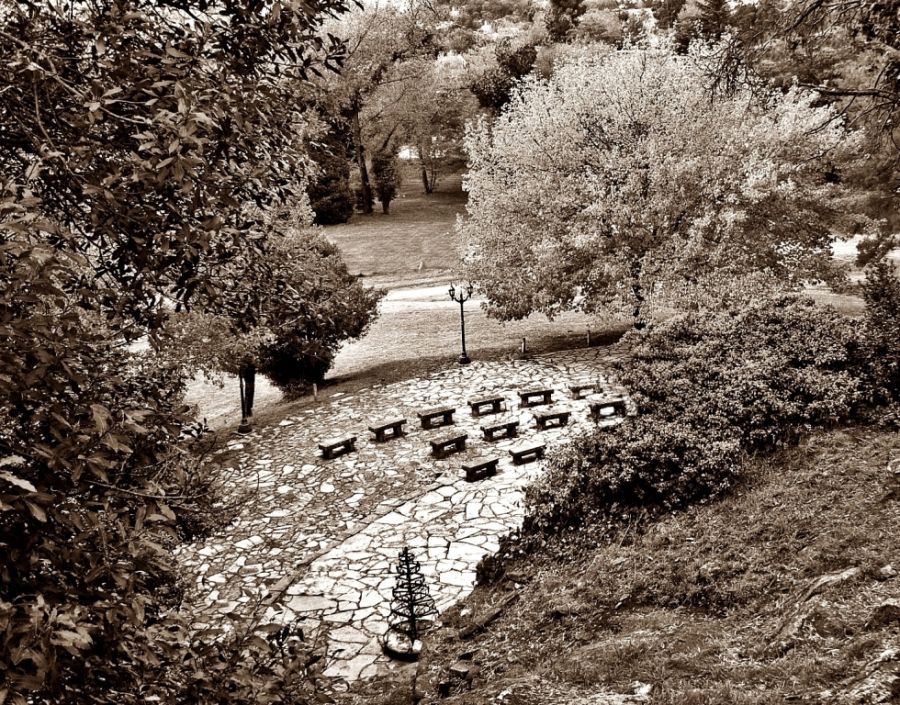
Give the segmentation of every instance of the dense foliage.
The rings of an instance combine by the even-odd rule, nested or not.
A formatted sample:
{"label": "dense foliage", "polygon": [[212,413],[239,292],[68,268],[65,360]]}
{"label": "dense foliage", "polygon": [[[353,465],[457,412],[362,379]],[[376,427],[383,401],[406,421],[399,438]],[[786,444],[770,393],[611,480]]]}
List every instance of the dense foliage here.
{"label": "dense foliage", "polygon": [[643,333],[630,333],[634,354],[617,369],[637,408],[638,417],[616,427],[588,433],[552,460],[547,474],[528,491],[528,529],[549,531],[624,515],[652,514],[716,495],[731,485],[738,475],[743,454],[770,450],[812,427],[837,424],[851,418],[869,397],[864,366],[859,359],[861,335],[855,322],[805,299],[781,296],[735,312],[684,314]]}
{"label": "dense foliage", "polygon": [[[187,418],[180,404],[181,372],[152,353],[129,354],[128,342],[161,325],[172,307],[192,303],[227,313],[243,302],[223,299],[220,277],[242,267],[250,277],[264,272],[262,255],[273,209],[302,195],[305,187],[307,119],[293,107],[296,89],[319,64],[333,65],[341,51],[320,31],[323,15],[346,9],[343,0],[319,0],[299,6],[278,0],[185,4],[163,0],[6,2],[0,13],[0,293],[0,549],[0,701],[45,703],[230,702],[231,695],[266,690],[271,672],[248,663],[232,671],[242,687],[220,674],[245,646],[205,648],[171,612],[181,599],[170,548],[189,531],[196,531],[201,499],[180,435]],[[188,682],[206,681],[185,701]]]}
{"label": "dense foliage", "polygon": [[318,12],[342,7],[342,0],[314,2],[307,12],[281,2],[231,2],[221,11],[205,9],[197,22],[178,8],[181,4],[143,0],[119,0],[109,3],[72,2],[15,3],[3,11],[0,50],[5,58],[0,74],[0,119],[2,123],[0,210],[8,235],[83,254],[91,265],[79,269],[70,285],[83,293],[91,286],[94,298],[120,315],[137,311],[152,318],[160,288],[185,301],[199,290],[216,297],[208,272],[254,246],[261,220],[246,206],[284,203],[297,196],[307,167],[303,139],[308,124],[302,113],[291,110],[298,78],[303,79],[322,44],[309,36],[320,24]]}
{"label": "dense foliage", "polygon": [[639,324],[646,315],[646,304],[656,301],[693,300],[703,291],[714,302],[724,289],[734,290],[734,282],[755,272],[787,286],[830,277],[830,232],[837,214],[826,205],[842,194],[841,186],[824,178],[830,164],[851,159],[855,138],[831,109],[817,106],[817,95],[800,90],[768,93],[759,101],[747,94],[711,95],[705,90],[705,70],[699,56],[682,57],[663,49],[622,51],[562,64],[546,82],[529,78],[497,121],[475,125],[466,139],[471,163],[465,184],[469,194],[468,217],[460,226],[469,272],[489,297],[488,312],[502,319],[518,319],[538,310],[549,315],[572,308],[593,312],[631,312]]}
{"label": "dense foliage", "polygon": [[867,387],[870,391],[870,401],[875,404],[883,404],[888,406],[886,413],[900,427],[900,332],[900,269],[888,259],[883,257],[871,263],[866,269],[866,279],[863,286],[863,293],[866,304],[865,331],[864,343],[861,353],[867,373]]}
{"label": "dense foliage", "polygon": [[255,271],[263,271],[268,285],[260,287],[240,270],[233,270],[220,280],[226,291],[222,294],[230,303],[228,315],[193,310],[172,314],[159,334],[161,353],[176,366],[189,370],[201,370],[213,377],[223,373],[238,375],[242,368],[250,365],[286,392],[297,393],[306,390],[311,383],[320,382],[331,366],[338,349],[343,342],[363,335],[374,318],[382,292],[366,288],[356,277],[350,274],[337,249],[315,227],[295,228],[285,236],[270,236]]}
{"label": "dense foliage", "polygon": [[423,59],[434,59],[438,51],[435,9],[430,4],[414,2],[404,9],[391,4],[360,6],[354,11],[328,25],[328,30],[346,42],[347,52],[340,74],[326,76],[318,85],[324,104],[328,105],[332,114],[341,116],[346,120],[360,183],[357,205],[366,214],[372,214],[375,194],[369,170],[369,159],[388,149],[394,136],[400,128],[400,111],[394,109],[406,93],[416,91]]}
{"label": "dense foliage", "polygon": [[373,320],[382,292],[367,289],[347,269],[337,248],[320,234],[307,231],[294,238],[289,238],[273,243],[272,251],[273,275],[277,293],[263,303],[261,320],[271,332],[272,338],[262,346],[257,355],[258,370],[284,390],[294,392],[322,379],[331,366],[339,347],[345,340],[357,338],[364,334]]}
{"label": "dense foliage", "polygon": [[373,156],[372,163],[373,178],[378,199],[382,206],[383,213],[389,213],[389,207],[391,202],[395,197],[401,184],[401,173],[397,155],[392,149],[388,148],[379,152]]}
{"label": "dense foliage", "polygon": [[308,194],[316,225],[331,225],[346,222],[353,213],[354,200],[350,184],[349,152],[343,133],[347,128],[343,123],[331,126],[327,133],[315,142],[310,151],[310,157],[315,163],[317,168],[308,187]]}
{"label": "dense foliage", "polygon": [[496,66],[481,73],[472,83],[470,87],[481,107],[497,113],[509,102],[513,90],[518,82],[532,71],[537,57],[536,47],[527,44],[515,47],[508,40],[499,43],[495,49]]}
{"label": "dense foliage", "polygon": [[549,8],[546,14],[545,21],[549,37],[555,41],[565,41],[574,31],[581,17],[586,12],[585,0],[550,0]]}

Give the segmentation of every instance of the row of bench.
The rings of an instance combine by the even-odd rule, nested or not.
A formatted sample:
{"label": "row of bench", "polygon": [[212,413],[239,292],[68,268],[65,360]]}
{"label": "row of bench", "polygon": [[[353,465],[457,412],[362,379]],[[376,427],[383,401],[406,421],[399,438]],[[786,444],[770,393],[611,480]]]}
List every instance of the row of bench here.
{"label": "row of bench", "polygon": [[[453,424],[454,407],[441,407],[417,413],[422,429],[431,429]],[[377,442],[384,442],[404,435],[403,427],[408,421],[404,418],[396,418],[379,422],[368,427]],[[356,435],[324,440],[318,444],[324,458],[329,459],[355,450]],[[482,424],[481,429],[487,441],[517,436],[519,422],[515,420],[505,420],[495,423]],[[466,434],[457,434],[430,441],[433,455],[439,457],[465,449]],[[568,423],[571,412],[567,409],[555,409],[534,412],[537,428],[544,431],[549,425],[562,426]],[[469,401],[473,416],[480,416],[503,411],[503,397],[485,397]],[[524,408],[552,402],[553,389],[519,391]],[[603,409],[612,409],[613,413],[624,413],[626,408],[624,399],[591,400],[589,404],[592,416],[598,417]],[[582,391],[597,388],[592,384],[572,385],[573,396],[580,399]]]}

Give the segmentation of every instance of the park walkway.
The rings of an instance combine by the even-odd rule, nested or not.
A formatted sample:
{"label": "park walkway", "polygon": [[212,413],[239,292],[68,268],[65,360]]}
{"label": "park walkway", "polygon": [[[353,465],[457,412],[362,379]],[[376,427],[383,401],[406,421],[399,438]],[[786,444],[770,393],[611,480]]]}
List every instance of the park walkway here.
{"label": "park walkway", "polygon": [[[234,521],[212,537],[180,549],[178,557],[195,582],[188,599],[200,625],[248,617],[256,609],[264,612],[264,621],[294,622],[309,630],[325,622],[331,629],[329,653],[334,659],[325,674],[350,680],[373,675],[386,662],[377,639],[384,633],[393,583],[392,568],[401,547],[409,546],[421,564],[439,611],[445,609],[472,591],[477,563],[486,554],[496,552],[501,537],[521,524],[523,487],[541,471],[542,462],[513,466],[507,448],[523,439],[541,438],[551,446],[594,423],[589,417],[588,400],[571,400],[567,385],[586,378],[610,382],[604,371],[611,359],[608,348],[591,348],[524,360],[476,363],[423,378],[373,388],[335,399],[228,444],[231,455],[225,475],[226,500],[239,502],[240,509]],[[431,456],[428,439],[449,429],[420,430],[415,411],[444,404],[457,407],[453,429],[468,432],[468,450],[439,461]],[[509,417],[519,419],[520,438],[484,442],[478,424],[493,417],[472,418],[466,400],[492,393],[505,396]],[[552,386],[556,406],[572,409],[569,425],[537,432],[531,410],[519,408],[516,389]],[[498,475],[472,484],[462,479],[461,462],[487,455],[501,456]],[[367,428],[371,421],[396,416],[407,417],[407,435],[385,443],[374,443]],[[357,452],[324,461],[317,452],[317,440],[349,433],[358,435]]]}

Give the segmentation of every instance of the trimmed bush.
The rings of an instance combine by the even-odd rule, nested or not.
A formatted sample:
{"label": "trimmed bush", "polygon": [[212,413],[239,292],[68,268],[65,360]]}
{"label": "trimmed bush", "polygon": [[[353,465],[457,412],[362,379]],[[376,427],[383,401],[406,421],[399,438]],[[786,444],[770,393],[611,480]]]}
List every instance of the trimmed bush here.
{"label": "trimmed bush", "polygon": [[274,341],[265,345],[259,355],[258,370],[284,391],[293,394],[301,392],[314,382],[320,382],[331,366],[338,349],[345,340],[358,338],[365,333],[376,314],[381,292],[367,289],[347,269],[338,249],[316,231],[304,231],[301,236],[285,243],[283,250],[276,253],[282,263],[280,275],[283,279],[283,297],[271,304]]}

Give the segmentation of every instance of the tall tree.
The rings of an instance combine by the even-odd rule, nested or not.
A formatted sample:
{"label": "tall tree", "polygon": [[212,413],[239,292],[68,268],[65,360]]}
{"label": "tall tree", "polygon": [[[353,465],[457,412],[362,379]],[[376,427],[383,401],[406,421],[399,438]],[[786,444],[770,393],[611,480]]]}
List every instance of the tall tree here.
{"label": "tall tree", "polygon": [[700,20],[701,30],[704,37],[711,40],[717,40],[721,38],[728,25],[730,15],[728,0],[706,0],[699,3],[700,11]]}
{"label": "tall tree", "polygon": [[470,77],[465,58],[451,57],[412,59],[412,65],[403,69],[417,78],[411,82],[399,82],[387,85],[374,97],[366,113],[373,139],[379,135],[390,135],[397,143],[414,147],[424,190],[427,195],[433,191],[440,176],[450,171],[461,169],[465,164],[463,145],[465,121],[477,112],[477,103],[466,84]]}
{"label": "tall tree", "polygon": [[690,57],[679,57],[663,49],[617,53],[565,64],[545,84],[532,79],[490,128],[483,123],[469,134],[468,218],[460,227],[468,270],[489,298],[488,312],[505,319],[516,319],[538,310],[551,315],[570,307],[598,313],[630,309],[637,324],[644,320],[647,299],[698,295],[697,291],[721,292],[749,273],[758,272],[787,286],[830,275],[830,212],[826,205],[842,191],[824,179],[828,161],[848,160],[856,143],[826,107],[815,107],[817,95],[799,90],[769,94],[763,104],[754,104],[746,94],[711,98],[704,90],[704,69]]}
{"label": "tall tree", "polygon": [[897,189],[900,184],[900,59],[900,4],[895,0],[883,3],[827,2],[816,0],[762,0],[758,3],[736,7],[732,17],[734,33],[729,42],[722,45],[711,73],[719,89],[765,89],[766,85],[776,85],[785,90],[796,84],[817,92],[847,124],[864,131],[868,139],[859,151],[866,158],[855,170],[835,170],[833,175],[865,194],[862,205],[871,216],[884,219],[888,225],[880,230],[882,235],[897,230],[900,221]]}
{"label": "tall tree", "polygon": [[234,678],[229,687],[206,676],[188,629],[171,612],[180,598],[170,547],[190,530],[190,512],[198,509],[178,435],[187,418],[180,397],[182,377],[151,353],[129,353],[126,342],[163,322],[172,305],[221,303],[218,276],[225,268],[253,260],[265,241],[267,212],[303,193],[307,165],[303,144],[308,120],[294,109],[296,90],[313,68],[339,60],[340,49],[320,32],[324,15],[345,10],[344,0],[313,0],[302,7],[282,0],[235,0],[222,4],[151,0],[46,0],[40,3],[10,0],[0,10],[0,275],[0,529],[0,701],[65,704],[167,701],[223,704],[254,689],[238,682],[246,673],[219,648],[213,656]]}
{"label": "tall tree", "polygon": [[[370,148],[366,136],[366,108],[383,87],[399,84],[412,87],[418,74],[408,70],[415,65],[407,60],[415,57],[436,55],[434,21],[436,17],[429,5],[416,3],[405,9],[377,4],[362,8],[330,26],[328,31],[343,38],[347,46],[347,53],[340,76],[329,76],[324,88],[338,111],[344,114],[349,124],[360,181],[362,206],[365,213],[372,213],[374,196],[368,164]],[[373,154],[389,143],[393,133],[377,135]]]}
{"label": "tall tree", "polygon": [[898,133],[900,129],[900,7],[899,1],[864,3],[847,0],[764,0],[756,6],[743,7],[734,14],[740,22],[728,52],[724,52],[719,74],[733,80],[745,65],[776,82],[789,83],[796,78],[804,86],[817,90],[824,99],[834,101],[851,119],[867,125],[886,137],[887,145],[900,152]]}

